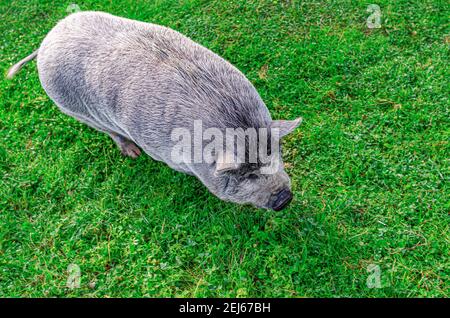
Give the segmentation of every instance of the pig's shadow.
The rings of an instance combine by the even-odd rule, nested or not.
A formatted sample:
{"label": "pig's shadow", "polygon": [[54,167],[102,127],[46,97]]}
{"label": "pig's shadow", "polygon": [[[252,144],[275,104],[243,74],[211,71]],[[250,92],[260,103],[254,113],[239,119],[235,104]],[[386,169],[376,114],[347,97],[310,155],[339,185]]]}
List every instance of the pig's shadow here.
{"label": "pig's shadow", "polygon": [[[145,197],[153,196],[165,201],[172,210],[179,210],[179,213],[183,213],[186,209],[194,207],[199,210],[204,211],[229,211],[234,212],[238,211],[242,213],[254,213],[257,209],[249,205],[240,205],[233,203],[223,201],[215,196],[195,177],[173,170],[165,162],[156,161],[143,152],[137,159],[125,158],[117,161],[117,169],[128,169],[124,180],[129,186],[128,188],[129,194],[140,198]],[[152,197],[151,201],[155,200]]]}

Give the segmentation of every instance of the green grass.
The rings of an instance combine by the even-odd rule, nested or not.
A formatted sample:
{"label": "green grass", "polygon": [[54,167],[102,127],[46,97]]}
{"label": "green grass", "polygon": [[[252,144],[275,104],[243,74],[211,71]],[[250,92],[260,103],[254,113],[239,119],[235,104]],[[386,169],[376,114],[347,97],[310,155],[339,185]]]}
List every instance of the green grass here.
{"label": "green grass", "polygon": [[[0,80],[0,296],[113,297],[169,296],[192,297],[242,296],[321,297],[446,297],[450,296],[449,179],[449,5],[445,0],[395,1],[245,1],[50,1],[8,0],[0,3],[0,70],[5,73],[8,67],[33,51],[55,23],[66,15],[66,6],[75,2],[84,10],[100,10],[126,17],[172,27],[221,55],[242,70],[257,88],[275,119],[304,116],[304,125],[284,141],[284,155],[292,181],[295,198],[289,208],[281,212],[271,212],[219,201],[195,178],[178,173],[146,156],[134,160],[122,157],[110,138],[60,113],[40,86],[35,63],[28,64],[12,81]],[[383,15],[381,29],[368,29],[366,8],[371,2],[380,5]],[[73,290],[66,287],[69,263],[81,267],[81,287]],[[381,288],[367,288],[368,267],[372,264],[380,266]]]}

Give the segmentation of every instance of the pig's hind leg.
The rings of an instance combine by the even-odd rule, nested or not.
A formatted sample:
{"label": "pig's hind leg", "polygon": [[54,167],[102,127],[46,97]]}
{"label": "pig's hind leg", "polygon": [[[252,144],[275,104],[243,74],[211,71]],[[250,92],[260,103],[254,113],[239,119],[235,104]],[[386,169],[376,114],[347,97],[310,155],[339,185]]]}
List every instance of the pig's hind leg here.
{"label": "pig's hind leg", "polygon": [[113,140],[117,145],[124,156],[128,156],[132,158],[137,158],[141,154],[141,150],[139,148],[134,142],[123,136],[117,133],[113,132],[106,128],[104,128],[100,125],[84,118],[81,119],[79,115],[75,117],[79,120],[83,122],[95,129],[102,132],[107,133]]}
{"label": "pig's hind leg", "polygon": [[113,132],[109,129],[91,119],[89,119],[85,116],[78,113],[73,112],[63,107],[59,107],[61,111],[73,117],[79,121],[86,124],[91,127],[97,130],[108,134],[114,141],[117,144],[123,155],[128,156],[132,158],[136,158],[140,155],[141,151],[136,144],[132,141],[121,135],[117,133]]}
{"label": "pig's hind leg", "polygon": [[141,153],[141,151],[137,145],[132,141],[116,133],[112,132],[107,132],[118,146],[124,156],[128,156],[132,158],[137,158]]}

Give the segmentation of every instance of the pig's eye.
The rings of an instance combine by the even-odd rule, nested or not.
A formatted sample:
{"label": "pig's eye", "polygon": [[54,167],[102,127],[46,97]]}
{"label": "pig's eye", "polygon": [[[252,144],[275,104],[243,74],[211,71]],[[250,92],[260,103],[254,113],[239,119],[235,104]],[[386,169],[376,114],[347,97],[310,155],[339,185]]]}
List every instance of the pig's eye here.
{"label": "pig's eye", "polygon": [[259,178],[260,177],[256,174],[252,173],[248,175],[248,178],[251,180],[255,180]]}

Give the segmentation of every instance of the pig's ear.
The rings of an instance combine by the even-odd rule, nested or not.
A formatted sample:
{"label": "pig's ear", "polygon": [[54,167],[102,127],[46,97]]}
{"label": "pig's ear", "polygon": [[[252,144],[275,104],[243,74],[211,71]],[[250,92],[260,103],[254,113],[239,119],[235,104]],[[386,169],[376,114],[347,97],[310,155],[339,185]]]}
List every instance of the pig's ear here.
{"label": "pig's ear", "polygon": [[215,174],[217,175],[227,171],[236,170],[240,167],[240,165],[237,161],[233,153],[233,152],[226,151],[223,153],[218,155],[218,157],[216,161],[216,167]]}
{"label": "pig's ear", "polygon": [[279,137],[281,138],[289,134],[301,124],[303,119],[304,118],[300,117],[294,120],[275,120],[271,122],[270,128],[274,128],[279,129]]}

